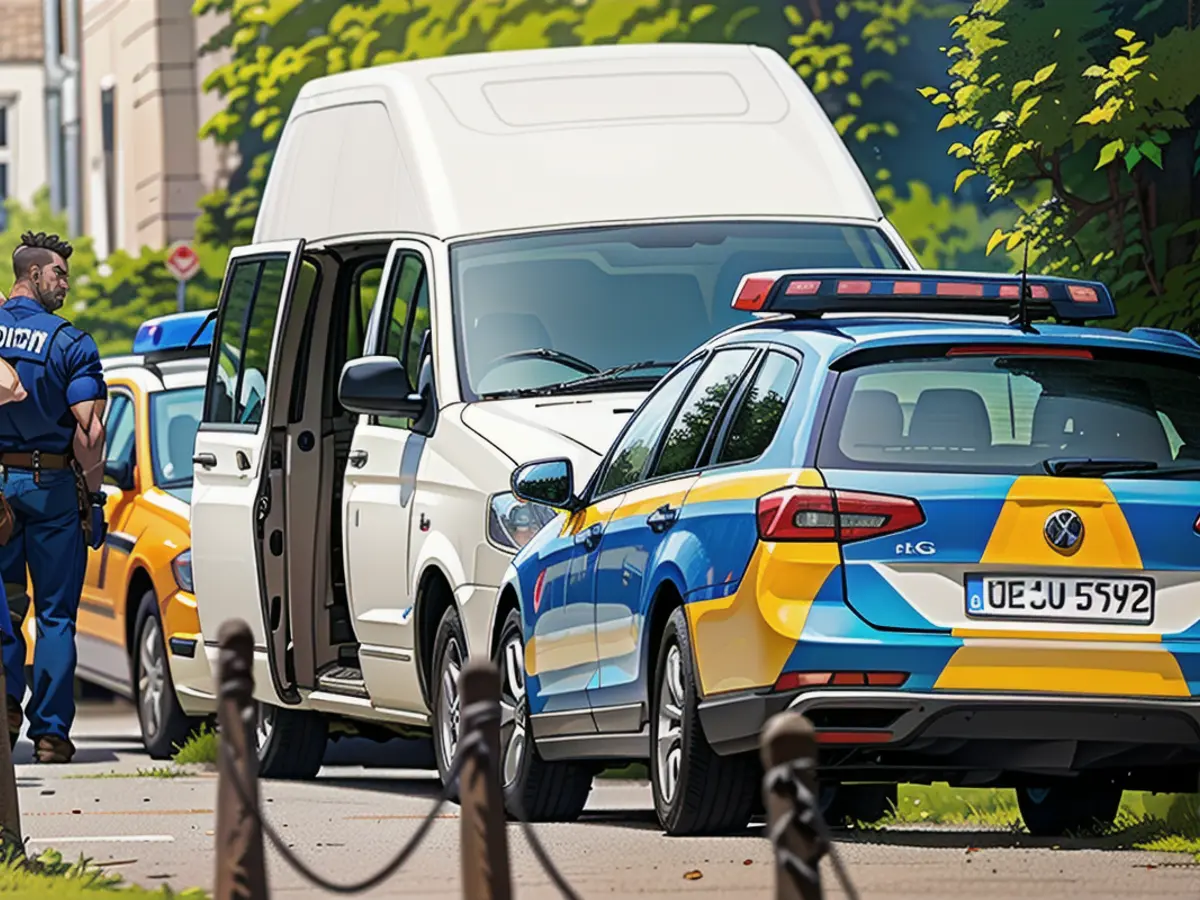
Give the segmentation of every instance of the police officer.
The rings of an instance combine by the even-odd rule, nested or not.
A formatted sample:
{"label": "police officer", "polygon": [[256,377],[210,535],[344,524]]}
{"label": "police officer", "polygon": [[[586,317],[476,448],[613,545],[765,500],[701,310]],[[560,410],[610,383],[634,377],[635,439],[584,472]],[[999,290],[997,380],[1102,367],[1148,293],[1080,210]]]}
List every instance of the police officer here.
{"label": "police officer", "polygon": [[37,627],[28,731],[39,763],[70,762],[75,749],[68,735],[74,719],[75,627],[86,566],[85,518],[94,548],[105,539],[104,496],[101,492],[105,435],[102,418],[107,396],[98,350],[92,338],[56,314],[68,292],[68,261],[73,248],[56,235],[25,233],[12,256],[15,284],[0,309],[0,358],[13,367],[26,398],[0,406],[0,490],[12,511],[13,533],[0,549],[0,569],[4,580],[12,626],[2,631],[10,740],[14,745],[22,723],[21,701],[25,692],[25,643],[19,627],[29,606],[25,569],[31,578]]}

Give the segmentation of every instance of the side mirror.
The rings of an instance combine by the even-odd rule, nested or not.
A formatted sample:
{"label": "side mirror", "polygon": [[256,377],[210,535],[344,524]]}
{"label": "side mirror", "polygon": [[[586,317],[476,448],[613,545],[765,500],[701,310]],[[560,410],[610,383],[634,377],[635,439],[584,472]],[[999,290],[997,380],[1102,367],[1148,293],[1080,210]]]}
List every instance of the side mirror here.
{"label": "side mirror", "polygon": [[425,401],[422,396],[414,392],[406,371],[398,359],[387,356],[370,356],[350,361],[344,366],[339,380],[338,395],[340,404],[351,413],[402,418],[418,418],[424,410]]}
{"label": "side mirror", "polygon": [[134,488],[133,471],[133,465],[130,461],[106,460],[104,467],[104,476],[109,479],[124,492]]}
{"label": "side mirror", "polygon": [[552,508],[570,511],[580,506],[574,491],[572,463],[567,459],[554,459],[527,463],[517,468],[512,475],[511,485],[514,495],[524,501],[541,504]]}

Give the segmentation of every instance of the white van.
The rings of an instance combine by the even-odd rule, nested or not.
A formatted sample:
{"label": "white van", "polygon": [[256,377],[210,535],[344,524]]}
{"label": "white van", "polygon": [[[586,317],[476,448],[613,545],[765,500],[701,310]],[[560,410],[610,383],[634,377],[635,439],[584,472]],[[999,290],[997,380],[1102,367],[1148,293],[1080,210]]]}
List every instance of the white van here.
{"label": "white van", "polygon": [[[732,294],[744,272],[785,267],[917,268],[916,260],[884,218],[860,172],[809,90],[778,54],[750,46],[659,43],[464,55],[371,68],[314,80],[303,88],[286,123],[257,220],[255,243],[230,254],[215,335],[233,354],[214,354],[205,413],[196,438],[192,521],[194,575],[207,656],[215,666],[221,624],[246,618],[254,631],[261,767],[265,777],[310,777],[318,770],[329,734],[432,734],[443,775],[457,738],[456,673],[469,653],[493,653],[493,635],[509,610],[497,608],[497,588],[513,555],[553,512],[515,500],[508,481],[515,466],[540,457],[569,457],[584,480],[649,388],[691,348],[748,317],[731,309]],[[261,404],[234,402],[222,383],[240,384],[256,374],[266,378]]]}

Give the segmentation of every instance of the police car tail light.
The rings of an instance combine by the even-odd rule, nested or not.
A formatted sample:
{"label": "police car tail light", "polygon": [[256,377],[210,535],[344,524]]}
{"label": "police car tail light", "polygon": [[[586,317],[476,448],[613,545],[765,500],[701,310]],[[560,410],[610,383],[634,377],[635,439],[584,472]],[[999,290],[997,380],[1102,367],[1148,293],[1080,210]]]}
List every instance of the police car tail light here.
{"label": "police car tail light", "polygon": [[775,542],[798,541],[850,542],[881,536],[914,527],[925,522],[924,513],[917,501],[906,497],[873,493],[794,486],[774,491],[759,498],[757,505],[758,532],[761,540]]}

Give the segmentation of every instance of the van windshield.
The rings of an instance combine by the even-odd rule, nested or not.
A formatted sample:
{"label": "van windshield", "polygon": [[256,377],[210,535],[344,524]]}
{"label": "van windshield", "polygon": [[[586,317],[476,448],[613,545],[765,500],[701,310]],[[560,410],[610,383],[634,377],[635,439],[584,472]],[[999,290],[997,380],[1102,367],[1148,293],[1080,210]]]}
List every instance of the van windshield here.
{"label": "van windshield", "polygon": [[461,386],[468,399],[546,392],[646,390],[679,359],[720,331],[751,319],[751,314],[730,307],[741,277],[752,271],[821,267],[900,269],[906,267],[878,228],[818,222],[740,222],[666,223],[554,232],[465,242],[451,247],[450,254]]}

